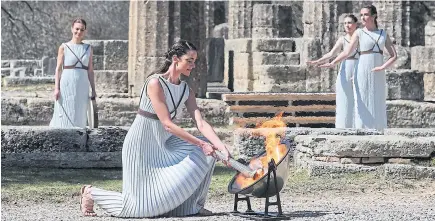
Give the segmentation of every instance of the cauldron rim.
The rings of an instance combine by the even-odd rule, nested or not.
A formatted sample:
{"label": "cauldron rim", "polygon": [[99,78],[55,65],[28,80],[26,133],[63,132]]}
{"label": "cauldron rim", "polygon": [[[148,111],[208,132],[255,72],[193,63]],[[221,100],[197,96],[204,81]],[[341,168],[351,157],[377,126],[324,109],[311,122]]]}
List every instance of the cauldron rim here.
{"label": "cauldron rim", "polygon": [[[246,187],[237,191],[231,191],[235,188],[231,188],[231,187],[234,183],[236,178],[240,173],[241,172],[237,172],[233,177],[229,183],[228,186],[228,192],[232,193],[233,194],[237,194],[244,191],[249,188],[253,186],[264,179],[269,173],[269,171],[268,171],[260,178],[253,183]],[[286,153],[280,160],[276,165],[278,167],[282,161],[286,159],[290,152],[290,145],[286,145],[287,150]],[[259,157],[265,154],[267,150],[263,150],[263,151],[251,158],[251,160]],[[284,142],[292,142],[292,140],[287,139],[283,139]],[[249,166],[249,163],[248,164]]]}

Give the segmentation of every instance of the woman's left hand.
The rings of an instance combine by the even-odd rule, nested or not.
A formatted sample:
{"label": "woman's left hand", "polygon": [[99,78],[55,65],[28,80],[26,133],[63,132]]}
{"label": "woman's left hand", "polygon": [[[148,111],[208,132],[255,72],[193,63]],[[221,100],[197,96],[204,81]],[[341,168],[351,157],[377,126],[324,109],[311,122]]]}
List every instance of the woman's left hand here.
{"label": "woman's left hand", "polygon": [[385,69],[382,67],[376,67],[372,69],[372,72],[381,71]]}
{"label": "woman's left hand", "polygon": [[331,68],[335,67],[335,64],[331,63],[327,63],[320,65],[317,67],[326,68]]}

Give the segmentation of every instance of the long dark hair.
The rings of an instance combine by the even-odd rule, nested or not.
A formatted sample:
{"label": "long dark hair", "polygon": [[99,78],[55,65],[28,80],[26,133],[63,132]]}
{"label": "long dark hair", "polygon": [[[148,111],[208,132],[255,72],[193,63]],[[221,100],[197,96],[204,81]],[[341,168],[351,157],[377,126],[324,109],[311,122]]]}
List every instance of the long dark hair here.
{"label": "long dark hair", "polygon": [[372,5],[369,5],[362,8],[364,8],[369,9],[371,16],[375,16],[374,21],[376,28],[378,28],[377,17],[378,17],[377,15],[377,11],[376,7]]}
{"label": "long dark hair", "polygon": [[154,74],[159,74],[167,72],[169,68],[172,63],[172,57],[175,55],[180,58],[181,56],[186,55],[188,51],[192,50],[196,51],[197,50],[195,46],[192,43],[185,40],[178,40],[165,54],[165,60],[163,64],[156,70],[152,72],[149,76],[153,75]]}
{"label": "long dark hair", "polygon": [[358,21],[357,17],[353,14],[346,14],[344,18],[344,19],[347,18],[351,18],[354,23],[357,23]]}

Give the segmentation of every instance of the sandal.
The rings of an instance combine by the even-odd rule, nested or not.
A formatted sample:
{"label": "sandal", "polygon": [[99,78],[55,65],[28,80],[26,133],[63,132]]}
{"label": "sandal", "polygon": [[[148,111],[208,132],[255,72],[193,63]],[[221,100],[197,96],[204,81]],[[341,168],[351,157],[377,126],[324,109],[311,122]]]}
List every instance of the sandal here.
{"label": "sandal", "polygon": [[85,216],[96,216],[96,214],[93,209],[94,203],[94,202],[90,196],[89,195],[89,188],[93,186],[90,185],[84,185],[86,186],[82,186],[80,192],[81,192],[80,201],[80,209],[84,217]]}

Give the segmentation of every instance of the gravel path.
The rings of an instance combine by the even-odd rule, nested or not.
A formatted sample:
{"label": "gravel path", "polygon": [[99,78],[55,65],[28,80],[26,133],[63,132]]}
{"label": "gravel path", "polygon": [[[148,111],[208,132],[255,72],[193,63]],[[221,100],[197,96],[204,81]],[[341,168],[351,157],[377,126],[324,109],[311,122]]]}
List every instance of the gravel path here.
{"label": "gravel path", "polygon": [[[402,189],[391,191],[380,190],[376,191],[361,190],[359,187],[354,190],[338,190],[295,192],[286,189],[281,195],[283,203],[283,209],[284,213],[289,214],[292,220],[376,220],[435,220],[435,190],[431,184],[429,188],[415,189]],[[126,220],[107,216],[93,217],[95,218],[82,217],[79,212],[78,196],[70,200],[72,201],[55,204],[51,203],[11,202],[2,202],[2,220],[61,220],[65,221],[76,220]],[[226,213],[232,211],[233,205],[233,195],[227,194],[220,197],[211,198],[207,203],[206,208],[210,209],[217,213]],[[208,217],[162,218],[151,220],[246,220],[236,216],[224,214]],[[253,209],[259,211],[264,206],[264,199],[253,199]],[[245,209],[242,201],[240,206],[241,212]],[[127,219],[130,220],[148,220],[146,219]],[[97,213],[101,214],[101,210],[97,210]]]}

